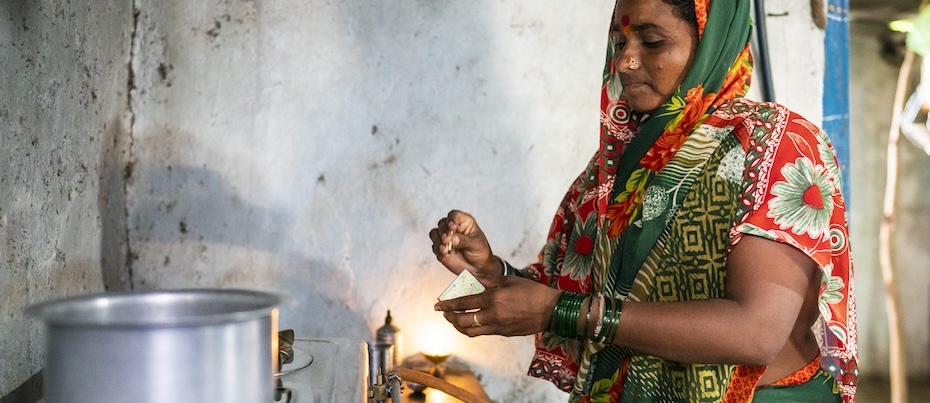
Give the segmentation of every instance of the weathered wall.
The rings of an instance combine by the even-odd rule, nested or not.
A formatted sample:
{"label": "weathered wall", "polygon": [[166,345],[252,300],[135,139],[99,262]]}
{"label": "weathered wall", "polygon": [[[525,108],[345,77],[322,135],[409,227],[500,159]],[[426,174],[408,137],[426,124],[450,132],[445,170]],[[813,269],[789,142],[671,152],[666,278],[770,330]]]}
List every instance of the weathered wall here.
{"label": "weathered wall", "polygon": [[119,175],[119,144],[124,134],[122,121],[126,103],[127,64],[132,15],[125,1],[98,1],[90,2],[1,0],[0,5],[0,396],[26,401],[37,392],[29,379],[42,368],[43,350],[38,322],[24,317],[23,307],[42,300],[103,290],[103,261],[112,262],[102,253],[101,242],[120,242],[100,235],[113,228],[105,221],[124,212],[120,186],[109,178]]}
{"label": "weathered wall", "polygon": [[[867,376],[888,376],[888,334],[884,292],[878,254],[879,235],[886,181],[887,143],[897,78],[900,66],[899,58],[887,57],[890,42],[881,40],[887,33],[884,26],[863,22],[851,26],[851,74],[853,82],[851,96],[851,148],[853,159],[851,166],[852,193],[851,238],[856,266],[860,335],[861,372]],[[897,292],[901,303],[906,349],[905,354],[908,373],[926,380],[930,366],[926,358],[930,356],[928,335],[930,327],[930,250],[927,246],[930,229],[930,158],[902,136],[899,153],[896,226],[893,242],[893,261],[897,275]]]}
{"label": "weathered wall", "polygon": [[[452,207],[475,213],[500,254],[522,264],[535,258],[557,202],[597,146],[597,101],[611,0],[566,9],[560,2],[532,3],[489,1],[457,2],[311,2],[296,8],[292,2],[234,2],[213,0],[199,3],[141,1],[133,68],[137,84],[132,96],[134,170],[128,198],[133,284],[140,288],[203,286],[246,287],[279,290],[295,298],[297,305],[283,311],[282,326],[295,328],[301,334],[369,339],[389,308],[410,339],[431,323],[444,323],[430,307],[452,276],[433,261],[426,232]],[[780,16],[770,21],[773,54],[795,49],[798,39],[813,44],[803,58],[775,60],[778,99],[819,122],[823,35],[811,24],[806,0],[775,3],[769,11]],[[525,391],[534,383],[523,376],[531,353],[530,339],[451,337],[456,341],[455,352],[483,372],[491,395],[506,401],[539,401]],[[423,348],[425,341],[414,339],[405,344],[410,354]],[[560,396],[548,386],[537,386],[542,396]]]}
{"label": "weathered wall", "polygon": [[[141,1],[135,60],[133,175],[128,200],[134,283],[138,288],[205,286],[244,287],[279,290],[295,298],[297,305],[282,312],[282,325],[309,336],[345,336],[368,340],[388,309],[411,337],[419,327],[443,321],[430,307],[453,276],[436,264],[429,251],[428,230],[452,207],[474,212],[486,227],[499,253],[520,263],[534,258],[558,199],[596,147],[598,90],[611,0],[567,8],[560,2],[445,1],[388,3],[364,1],[318,2],[177,2]],[[531,351],[530,339],[456,338],[458,353],[499,380],[491,391],[500,397],[510,384],[530,384],[523,376]],[[414,353],[424,344],[411,338],[408,352]]]}

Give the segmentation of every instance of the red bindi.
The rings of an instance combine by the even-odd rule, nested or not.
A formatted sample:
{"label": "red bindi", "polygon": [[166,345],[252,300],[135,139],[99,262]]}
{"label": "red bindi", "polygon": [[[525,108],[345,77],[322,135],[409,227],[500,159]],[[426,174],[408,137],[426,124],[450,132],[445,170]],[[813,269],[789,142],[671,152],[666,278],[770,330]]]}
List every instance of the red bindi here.
{"label": "red bindi", "polygon": [[623,15],[621,18],[621,28],[625,35],[629,35],[630,33],[630,19],[628,15]]}

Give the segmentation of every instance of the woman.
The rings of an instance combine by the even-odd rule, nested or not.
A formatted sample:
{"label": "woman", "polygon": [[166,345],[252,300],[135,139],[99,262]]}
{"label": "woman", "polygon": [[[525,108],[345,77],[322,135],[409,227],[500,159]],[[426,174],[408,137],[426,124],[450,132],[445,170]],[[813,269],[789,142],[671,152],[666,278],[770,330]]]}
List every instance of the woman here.
{"label": "woman", "polygon": [[537,349],[529,374],[547,379],[571,394],[571,401],[593,402],[622,401],[638,402],[853,401],[857,371],[852,269],[838,165],[828,138],[819,128],[782,106],[744,100],[751,73],[749,3],[745,0],[618,0],[613,17],[602,93],[600,149],[566,194],[556,214],[539,261],[519,272],[495,256],[473,216],[454,210],[429,233],[437,259],[455,274],[467,269],[477,274],[487,292],[435,304],[449,322],[465,335],[537,335]]}

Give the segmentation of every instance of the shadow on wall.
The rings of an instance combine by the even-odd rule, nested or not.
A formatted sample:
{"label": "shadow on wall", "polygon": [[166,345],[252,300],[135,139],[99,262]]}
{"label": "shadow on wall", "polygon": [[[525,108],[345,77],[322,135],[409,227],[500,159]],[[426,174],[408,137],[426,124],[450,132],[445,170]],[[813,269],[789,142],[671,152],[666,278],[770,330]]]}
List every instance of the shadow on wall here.
{"label": "shadow on wall", "polygon": [[[302,336],[367,338],[370,332],[366,318],[351,309],[346,300],[347,288],[354,283],[350,273],[323,259],[310,258],[304,254],[288,250],[286,236],[292,233],[294,224],[287,212],[263,207],[246,202],[233,186],[216,171],[202,167],[178,166],[146,171],[152,175],[132,179],[135,187],[148,190],[133,205],[133,247],[148,255],[161,251],[166,252],[160,265],[150,256],[132,260],[136,271],[133,287],[138,289],[200,286],[209,287],[240,287],[269,290],[288,296],[294,301],[281,307],[281,328],[316,329],[314,334],[298,333]],[[221,264],[191,264],[199,259]],[[323,324],[340,323],[338,328]]]}
{"label": "shadow on wall", "polygon": [[133,205],[133,231],[140,236],[133,241],[165,243],[197,241],[204,243],[240,246],[266,251],[276,251],[284,235],[290,233],[292,223],[286,212],[274,210],[248,203],[232,185],[225,180],[219,172],[204,167],[170,166],[149,169],[144,177],[132,179],[136,188],[145,192]]}
{"label": "shadow on wall", "polygon": [[[533,205],[518,199],[527,194],[524,161],[534,127],[526,127],[529,94],[513,95],[531,84],[507,81],[505,63],[515,58],[494,53],[501,40],[491,26],[506,30],[510,21],[492,15],[500,5],[485,1],[467,2],[308,2],[278,0],[258,3],[140,4],[136,78],[150,84],[135,95],[134,110],[139,116],[132,156],[137,159],[128,192],[131,283],[134,288],[169,287],[199,284],[214,286],[248,285],[283,290],[297,298],[303,311],[294,320],[298,329],[367,340],[388,307],[416,304],[429,307],[435,295],[423,295],[420,267],[441,271],[430,254],[426,233],[448,209],[481,207],[489,227],[509,225],[513,212],[487,201],[505,187],[514,206]],[[412,237],[422,241],[422,248],[404,250]],[[280,186],[249,186],[270,179]],[[272,208],[250,202],[274,199]],[[280,193],[256,195],[256,188]],[[396,290],[411,289],[411,299]]]}
{"label": "shadow on wall", "polygon": [[[508,49],[516,43],[533,45],[534,27],[543,26],[528,12],[509,16],[503,8],[519,8],[488,1],[450,2],[365,2],[336,2],[342,14],[338,24],[356,35],[350,45],[367,73],[357,75],[346,89],[333,85],[332,92],[358,96],[358,107],[341,110],[346,122],[369,119],[375,124],[366,143],[397,139],[381,149],[363,145],[334,159],[347,162],[372,158],[389,162],[359,176],[368,188],[357,193],[374,195],[368,199],[378,207],[345,206],[359,212],[354,221],[358,224],[399,220],[398,231],[377,240],[377,256],[362,259],[354,273],[361,306],[355,308],[372,318],[371,327],[381,326],[386,309],[411,323],[423,319],[404,311],[421,312],[419,307],[430,307],[449,280],[440,277],[446,272],[430,253],[427,233],[448,210],[456,207],[473,213],[493,240],[507,240],[491,245],[503,256],[511,255],[511,248],[525,247],[519,241],[526,233],[524,220],[539,219],[530,206],[537,206],[533,181],[546,179],[529,170],[525,156],[539,138],[539,99],[535,91],[555,85],[545,81],[542,72],[528,65],[539,61],[539,54],[517,59],[522,49]],[[515,362],[525,361],[526,351],[502,350],[500,338],[474,338],[475,347],[467,357],[495,386],[488,390],[518,388],[527,368],[511,369]],[[412,239],[422,239],[420,253],[406,251]],[[546,241],[542,238],[526,240],[533,252]],[[548,214],[556,208],[557,198],[544,208]],[[527,28],[525,37],[507,31]],[[335,179],[339,186],[351,186],[352,181]],[[433,273],[439,283],[429,284]],[[369,117],[358,112],[373,111]],[[423,260],[408,261],[414,255]],[[567,168],[574,172],[584,166]]]}
{"label": "shadow on wall", "polygon": [[8,393],[7,395],[0,397],[0,403],[15,403],[40,402],[43,396],[44,380],[43,371],[39,371],[15,389]]}

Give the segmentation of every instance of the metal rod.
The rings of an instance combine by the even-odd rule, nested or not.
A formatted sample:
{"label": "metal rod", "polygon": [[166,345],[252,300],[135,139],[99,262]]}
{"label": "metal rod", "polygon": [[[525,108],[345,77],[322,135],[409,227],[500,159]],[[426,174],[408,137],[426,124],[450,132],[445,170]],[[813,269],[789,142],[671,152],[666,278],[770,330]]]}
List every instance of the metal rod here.
{"label": "metal rod", "polygon": [[765,25],[765,21],[766,15],[764,9],[764,0],[754,0],[754,8],[756,27],[756,41],[758,49],[757,64],[762,82],[762,87],[761,91],[763,100],[767,102],[775,102],[775,97],[772,79],[772,73],[769,58],[769,52],[767,44],[767,33]]}

